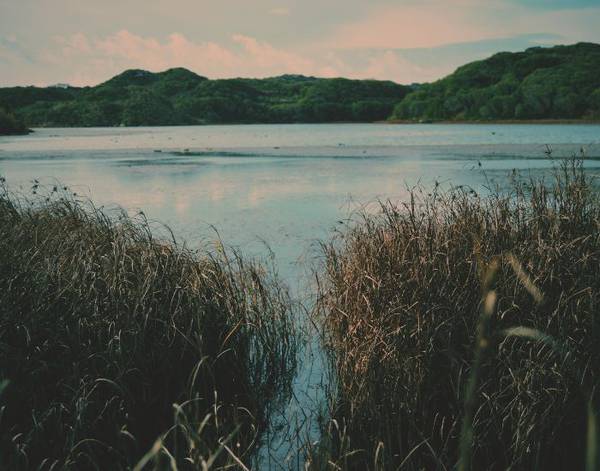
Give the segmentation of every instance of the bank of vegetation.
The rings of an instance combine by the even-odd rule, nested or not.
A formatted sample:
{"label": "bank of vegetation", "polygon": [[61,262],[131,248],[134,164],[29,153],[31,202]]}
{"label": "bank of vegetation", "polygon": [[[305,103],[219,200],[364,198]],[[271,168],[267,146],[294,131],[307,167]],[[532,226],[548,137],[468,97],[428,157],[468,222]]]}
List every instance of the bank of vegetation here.
{"label": "bank of vegetation", "polygon": [[23,122],[14,116],[14,114],[1,107],[0,108],[0,135],[18,135],[25,134],[29,133],[29,129],[25,126]]}
{"label": "bank of vegetation", "polygon": [[32,199],[17,198],[4,188],[0,190],[0,461],[2,469],[204,469],[249,464],[267,423],[270,404],[287,393],[295,362],[295,333],[291,302],[285,290],[265,269],[230,252],[197,253],[184,246],[156,239],[145,218],[109,213],[76,201],[61,188],[41,188],[34,182]]}
{"label": "bank of vegetation", "polygon": [[383,204],[379,215],[366,214],[340,232],[333,242],[325,245],[325,271],[321,279],[321,316],[337,378],[334,396],[333,418],[326,431],[326,440],[313,450],[313,463],[324,469],[385,469],[534,470],[597,469],[597,388],[600,378],[600,276],[600,200],[579,159],[563,163],[552,181],[514,179],[511,191],[493,191],[485,197],[466,187],[428,193],[414,191],[406,204]]}

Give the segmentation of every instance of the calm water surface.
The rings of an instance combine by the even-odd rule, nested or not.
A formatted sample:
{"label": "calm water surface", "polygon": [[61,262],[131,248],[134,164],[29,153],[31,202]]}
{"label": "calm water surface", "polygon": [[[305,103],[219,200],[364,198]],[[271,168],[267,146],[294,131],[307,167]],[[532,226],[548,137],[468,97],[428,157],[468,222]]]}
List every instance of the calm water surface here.
{"label": "calm water surface", "polygon": [[[590,158],[600,156],[600,125],[380,125],[344,124],[340,125],[274,125],[132,128],[42,129],[29,136],[0,137],[0,172],[13,186],[21,184],[25,190],[33,178],[50,183],[58,180],[100,205],[120,205],[133,212],[143,210],[148,217],[167,223],[178,237],[192,244],[215,236],[210,227],[214,225],[226,243],[253,254],[265,253],[264,241],[274,252],[281,274],[294,282],[297,276],[296,261],[307,253],[311,241],[327,236],[336,221],[346,218],[352,208],[379,198],[397,200],[406,195],[406,188],[420,182],[427,186],[435,182],[478,185],[484,180],[476,162],[481,161],[488,178],[503,178],[510,169],[549,169],[552,165],[544,153],[546,143],[551,145],[555,156],[577,152],[584,146]],[[597,167],[597,161],[590,160],[589,167]]]}
{"label": "calm water surface", "polygon": [[[502,183],[512,168],[535,174],[547,172],[556,164],[545,153],[550,145],[554,158],[585,151],[589,172],[600,173],[600,125],[388,125],[336,124],[332,125],[267,125],[136,128],[40,129],[30,136],[0,137],[0,173],[11,186],[27,192],[34,178],[52,186],[57,180],[99,205],[121,206],[133,213],[142,209],[148,218],[167,223],[179,239],[193,246],[216,238],[215,229],[226,244],[239,248],[244,254],[262,256],[272,250],[279,273],[299,296],[303,293],[305,262],[316,256],[315,241],[329,236],[334,228],[349,217],[355,208],[374,203],[378,199],[402,200],[407,194],[407,189],[419,183],[427,187],[438,181],[444,185],[467,184],[477,188],[490,180]],[[314,411],[322,396],[322,356],[310,351],[302,358],[294,388],[296,398],[287,407],[281,421],[299,424],[301,436],[318,437],[316,422],[306,411]],[[262,461],[272,467],[290,454],[290,465],[298,463],[289,446],[274,446],[262,453]]]}

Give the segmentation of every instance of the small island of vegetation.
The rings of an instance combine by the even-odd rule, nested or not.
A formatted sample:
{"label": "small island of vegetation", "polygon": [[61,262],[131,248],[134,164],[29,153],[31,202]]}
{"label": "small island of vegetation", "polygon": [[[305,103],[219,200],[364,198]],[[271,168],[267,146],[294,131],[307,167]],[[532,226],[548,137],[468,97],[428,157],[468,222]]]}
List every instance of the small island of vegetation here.
{"label": "small island of vegetation", "polygon": [[30,132],[23,122],[17,118],[11,113],[4,108],[0,107],[0,135],[15,135],[26,134]]}

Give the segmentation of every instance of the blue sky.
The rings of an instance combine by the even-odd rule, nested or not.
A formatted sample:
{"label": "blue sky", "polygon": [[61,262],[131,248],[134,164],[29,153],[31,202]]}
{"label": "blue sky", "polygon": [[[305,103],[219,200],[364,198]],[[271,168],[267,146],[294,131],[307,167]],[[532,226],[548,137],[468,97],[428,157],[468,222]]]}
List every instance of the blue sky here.
{"label": "blue sky", "polygon": [[240,76],[263,77],[286,73],[388,79],[403,83],[435,80],[451,72],[459,65],[504,50],[514,51],[537,45],[568,44],[580,41],[600,42],[600,0],[219,0],[102,0],[0,0],[0,86],[33,84],[44,85],[60,82],[82,85],[96,84],[128,68],[143,68],[156,71],[181,65],[211,78]]}

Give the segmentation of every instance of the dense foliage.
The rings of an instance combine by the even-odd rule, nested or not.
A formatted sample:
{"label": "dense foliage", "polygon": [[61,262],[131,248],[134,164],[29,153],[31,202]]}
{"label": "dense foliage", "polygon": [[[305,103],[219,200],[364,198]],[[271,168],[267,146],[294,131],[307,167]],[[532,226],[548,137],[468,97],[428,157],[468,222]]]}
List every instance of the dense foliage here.
{"label": "dense foliage", "polygon": [[454,73],[434,83],[411,87],[399,85],[390,81],[329,79],[292,75],[261,79],[246,79],[242,78],[210,80],[183,68],[177,68],[158,73],[141,70],[129,70],[97,86],[81,88],[71,87],[24,87],[0,88],[0,105],[13,110],[16,117],[31,126],[118,126],[241,123],[369,122],[388,119],[421,121],[440,120],[600,119],[600,44],[580,43],[572,46],[538,47],[517,53],[501,52],[487,59],[462,66]]}
{"label": "dense foliage", "polygon": [[13,114],[1,107],[0,108],[0,135],[22,134],[26,134],[29,130],[23,123],[23,122],[16,118]]}
{"label": "dense foliage", "polygon": [[595,433],[600,379],[599,306],[600,298],[600,203],[592,180],[584,174],[581,161],[573,160],[557,170],[554,182],[539,180],[523,183],[517,174],[512,189],[482,197],[467,187],[429,193],[414,191],[409,201],[401,206],[384,203],[381,214],[366,213],[361,222],[348,226],[325,248],[326,274],[320,285],[324,319],[336,370],[336,406],[328,435],[331,446],[322,445],[313,458],[315,462],[334,463],[334,469],[473,470],[547,470],[596,469],[598,444]]}
{"label": "dense foliage", "polygon": [[393,118],[416,120],[478,120],[501,119],[557,119],[600,118],[600,44],[580,43],[572,46],[558,46],[550,48],[535,47],[519,53],[499,53],[485,60],[471,63],[461,67],[453,74],[434,83],[424,85],[409,95],[395,107]]}
{"label": "dense foliage", "polygon": [[[183,246],[154,239],[147,221],[121,214],[118,218],[72,199],[58,187],[45,190],[34,184],[31,192],[38,194],[32,201],[14,197],[0,183],[0,461],[2,469],[74,469],[131,469],[141,459],[155,463],[143,469],[203,469],[248,460],[267,421],[270,401],[285,392],[295,363],[291,302],[279,283],[262,267],[228,252],[217,254],[193,252]],[[228,443],[236,453],[223,451]]]}
{"label": "dense foliage", "polygon": [[178,67],[158,74],[140,70],[129,70],[95,87],[79,88],[50,88],[20,87],[0,89],[0,102],[15,109],[18,115],[32,126],[85,126],[207,124],[214,123],[276,123],[384,120],[388,118],[395,104],[405,96],[409,88],[390,82],[369,80],[327,79],[290,75],[264,79],[236,79],[210,80]]}

